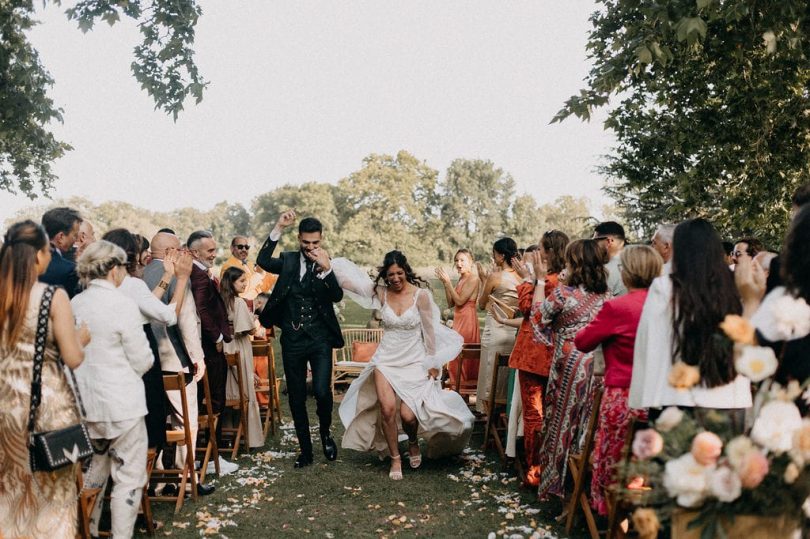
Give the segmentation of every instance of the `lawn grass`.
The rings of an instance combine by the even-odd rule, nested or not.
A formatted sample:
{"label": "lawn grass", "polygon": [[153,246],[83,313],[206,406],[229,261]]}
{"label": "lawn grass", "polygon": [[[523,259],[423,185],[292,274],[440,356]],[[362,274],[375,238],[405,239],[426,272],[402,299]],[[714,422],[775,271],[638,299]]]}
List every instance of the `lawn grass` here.
{"label": "lawn grass", "polygon": [[[567,537],[553,519],[561,511],[560,502],[538,503],[534,492],[521,488],[513,472],[504,470],[495,452],[481,453],[482,436],[478,427],[467,452],[459,457],[433,461],[425,458],[420,470],[411,470],[404,459],[404,481],[393,482],[388,477],[388,461],[382,462],[374,455],[340,449],[337,462],[326,462],[320,450],[315,424],[312,430],[316,448],[314,465],[300,470],[292,469],[297,447],[285,396],[283,402],[285,424],[275,436],[268,436],[264,447],[237,459],[240,471],[221,478],[211,475],[206,479],[216,486],[216,492],[195,502],[188,500],[179,513],[173,514],[173,504],[153,502],[154,517],[165,524],[157,535],[186,538],[203,535],[236,538],[289,536],[294,537],[472,537]],[[346,326],[364,326],[370,314],[347,299],[343,313]],[[332,432],[339,445],[344,430],[335,404]],[[440,307],[445,306],[442,289],[434,283],[434,292]],[[314,399],[308,399],[310,418],[315,421]],[[571,537],[587,537],[581,529]],[[277,349],[276,358],[281,373],[280,354]],[[406,454],[407,446],[403,443],[401,453]]]}

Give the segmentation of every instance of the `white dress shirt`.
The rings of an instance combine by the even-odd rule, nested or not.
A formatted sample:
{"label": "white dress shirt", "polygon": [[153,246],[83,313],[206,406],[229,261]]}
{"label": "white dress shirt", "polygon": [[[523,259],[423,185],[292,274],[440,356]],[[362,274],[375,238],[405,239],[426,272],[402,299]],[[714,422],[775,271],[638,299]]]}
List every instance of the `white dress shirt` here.
{"label": "white dress shirt", "polygon": [[77,381],[87,413],[86,418],[88,422],[118,422],[143,417],[147,412],[144,385],[141,377],[152,367],[154,358],[142,326],[141,314],[135,302],[117,289],[110,281],[97,279],[90,282],[87,288],[71,300],[72,309],[76,317],[87,324],[91,335],[91,341],[84,350],[84,361],[75,371]]}

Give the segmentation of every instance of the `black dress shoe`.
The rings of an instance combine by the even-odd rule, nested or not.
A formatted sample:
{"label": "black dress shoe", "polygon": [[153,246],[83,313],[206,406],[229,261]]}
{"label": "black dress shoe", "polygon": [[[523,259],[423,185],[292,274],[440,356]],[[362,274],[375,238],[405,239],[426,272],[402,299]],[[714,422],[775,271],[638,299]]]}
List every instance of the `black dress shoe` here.
{"label": "black dress shoe", "polygon": [[174,484],[166,484],[162,490],[161,495],[164,496],[176,496],[178,491],[177,486]]}
{"label": "black dress shoe", "polygon": [[311,454],[307,455],[301,452],[296,459],[294,465],[296,469],[311,465],[313,462],[313,457]]}
{"label": "black dress shoe", "polygon": [[203,484],[201,483],[197,485],[197,491],[198,495],[202,496],[206,496],[212,494],[215,490],[216,486],[209,484]]}
{"label": "black dress shoe", "polygon": [[337,446],[334,440],[331,435],[327,435],[321,438],[323,449],[324,455],[328,461],[335,461],[337,457]]}

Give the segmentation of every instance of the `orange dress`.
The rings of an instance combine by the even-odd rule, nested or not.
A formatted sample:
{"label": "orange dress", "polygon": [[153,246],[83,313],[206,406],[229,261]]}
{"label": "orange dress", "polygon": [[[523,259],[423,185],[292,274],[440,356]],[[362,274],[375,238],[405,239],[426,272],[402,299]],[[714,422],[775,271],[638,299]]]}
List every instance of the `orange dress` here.
{"label": "orange dress", "polygon": [[[480,344],[480,328],[477,313],[477,308],[475,294],[473,294],[469,301],[460,307],[456,306],[454,308],[453,329],[462,336],[464,340],[464,344]],[[478,373],[478,362],[470,361],[465,363],[462,375],[462,381],[477,379]],[[457,360],[453,360],[448,365],[448,372],[450,376],[450,383],[455,385],[455,380]],[[457,294],[461,294],[462,284],[461,279],[455,288]]]}

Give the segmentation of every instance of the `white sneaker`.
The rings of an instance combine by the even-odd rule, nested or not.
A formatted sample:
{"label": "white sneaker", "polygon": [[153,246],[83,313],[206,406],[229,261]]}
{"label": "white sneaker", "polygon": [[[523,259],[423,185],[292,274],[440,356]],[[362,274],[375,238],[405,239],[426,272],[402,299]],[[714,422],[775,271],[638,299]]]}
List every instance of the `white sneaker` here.
{"label": "white sneaker", "polygon": [[[219,462],[220,470],[221,475],[227,475],[236,472],[239,468],[238,464],[226,461],[223,457],[219,456],[218,458]],[[207,469],[207,473],[216,473],[216,468],[215,464],[212,460],[208,465]]]}

